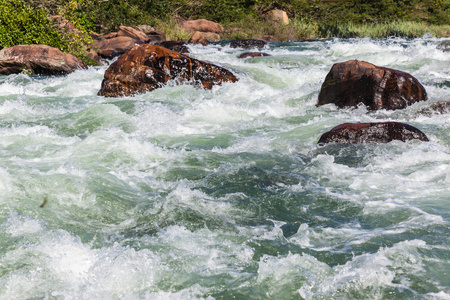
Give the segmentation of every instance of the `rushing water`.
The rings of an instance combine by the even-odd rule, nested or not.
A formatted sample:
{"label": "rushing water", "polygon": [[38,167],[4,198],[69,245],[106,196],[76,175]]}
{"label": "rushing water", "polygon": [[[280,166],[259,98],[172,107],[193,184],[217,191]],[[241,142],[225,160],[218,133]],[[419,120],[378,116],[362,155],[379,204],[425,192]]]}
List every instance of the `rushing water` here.
{"label": "rushing water", "polygon": [[[106,67],[81,70],[64,77],[0,76],[0,299],[450,299],[450,114],[422,113],[431,103],[450,100],[450,53],[435,48],[446,39],[424,38],[412,40],[396,39],[380,40],[362,39],[272,44],[263,51],[273,56],[243,59],[236,58],[243,51],[224,44],[190,47],[192,57],[226,66],[238,76],[239,81],[208,90],[172,85],[136,97],[106,98],[97,96]],[[369,112],[364,108],[338,110],[332,105],[315,107],[321,85],[332,63],[355,59],[412,73],[425,87],[430,99],[402,110]],[[430,142],[411,141],[374,145],[316,145],[320,135],[341,122],[400,121],[416,126],[429,137]]]}

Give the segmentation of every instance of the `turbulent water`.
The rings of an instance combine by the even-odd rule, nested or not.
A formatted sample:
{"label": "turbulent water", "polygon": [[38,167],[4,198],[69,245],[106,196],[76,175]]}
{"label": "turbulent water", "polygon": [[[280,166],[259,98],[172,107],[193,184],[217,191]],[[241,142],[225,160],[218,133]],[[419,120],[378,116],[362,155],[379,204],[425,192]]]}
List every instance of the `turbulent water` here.
{"label": "turbulent water", "polygon": [[[413,40],[397,39],[378,40],[364,39],[269,44],[263,51],[273,56],[238,59],[243,50],[230,48],[225,42],[207,46],[190,46],[191,56],[227,67],[240,79],[206,91],[189,85],[171,85],[136,97],[108,98],[97,96],[106,67],[94,67],[62,77],[44,77],[23,75],[0,76],[0,299],[450,299],[450,113],[424,113],[431,103],[450,100],[450,53],[436,48],[444,39],[425,37]],[[316,107],[319,90],[333,63],[357,59],[411,73],[425,86],[429,99],[402,110],[370,112],[363,108],[339,110],[333,105]],[[316,145],[320,135],[342,122],[398,121],[411,124],[425,133],[431,141],[392,142],[378,145]]]}

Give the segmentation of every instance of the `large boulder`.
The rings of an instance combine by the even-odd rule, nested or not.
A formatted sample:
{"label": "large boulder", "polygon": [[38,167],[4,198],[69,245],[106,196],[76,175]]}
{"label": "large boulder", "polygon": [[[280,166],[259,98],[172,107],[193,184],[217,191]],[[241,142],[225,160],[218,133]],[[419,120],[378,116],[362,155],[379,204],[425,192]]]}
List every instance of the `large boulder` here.
{"label": "large boulder", "polygon": [[416,102],[426,100],[427,96],[425,89],[416,78],[409,74],[404,72],[388,68],[376,66],[367,62],[355,60],[351,60],[346,62],[334,64],[327,75],[319,93],[318,106],[332,103],[340,108],[351,107],[355,107],[362,103],[370,110],[385,109],[392,110],[404,108]]}
{"label": "large boulder", "polygon": [[3,48],[0,52],[0,75],[6,75],[15,74],[23,72],[41,75],[65,75],[79,69],[86,69],[86,67],[81,60],[70,54],[65,53],[56,48],[45,45],[17,45],[9,48]]}
{"label": "large boulder", "polygon": [[103,82],[100,90],[98,94],[102,96],[113,97],[129,96],[154,90],[163,86],[170,80],[174,80],[178,83],[188,83],[208,89],[210,89],[215,85],[219,85],[225,82],[234,82],[238,80],[231,72],[221,67],[201,61],[157,45],[149,44],[140,46],[136,46],[124,54],[106,70]]}
{"label": "large boulder", "polygon": [[422,141],[429,141],[426,135],[418,129],[410,125],[397,122],[381,122],[377,123],[347,123],[339,125],[335,127],[321,136],[317,144],[336,143],[344,144],[381,143],[387,143],[395,140],[406,141],[414,139],[418,139]]}
{"label": "large boulder", "polygon": [[100,41],[96,41],[92,47],[94,49],[98,51],[108,50],[112,50],[120,54],[124,53],[130,49],[138,43],[138,41],[133,38],[126,36],[119,36],[115,37],[101,40]]}
{"label": "large boulder", "polygon": [[189,32],[193,33],[197,31],[204,32],[220,33],[224,32],[224,28],[221,24],[203,19],[200,19],[196,20],[190,20],[181,22],[181,24],[182,28]]}
{"label": "large boulder", "polygon": [[117,32],[117,36],[125,36],[133,38],[135,40],[142,41],[140,42],[146,43],[149,41],[149,37],[143,32],[139,30],[135,29],[131,27],[125,26],[119,26],[119,31]]}

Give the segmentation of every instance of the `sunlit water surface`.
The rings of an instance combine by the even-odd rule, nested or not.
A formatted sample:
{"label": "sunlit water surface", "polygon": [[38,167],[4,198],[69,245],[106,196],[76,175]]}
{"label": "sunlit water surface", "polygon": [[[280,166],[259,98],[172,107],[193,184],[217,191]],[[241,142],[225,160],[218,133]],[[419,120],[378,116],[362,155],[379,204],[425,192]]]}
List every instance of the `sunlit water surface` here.
{"label": "sunlit water surface", "polygon": [[[236,58],[244,51],[221,44],[189,47],[193,57],[228,67],[240,80],[208,90],[172,85],[136,97],[108,98],[97,96],[106,67],[83,69],[64,77],[0,76],[0,299],[450,299],[450,122],[449,113],[422,113],[431,103],[450,100],[450,54],[435,47],[446,39],[424,38],[412,40],[396,39],[381,40],[361,39],[271,44],[263,51],[273,56],[244,59]],[[338,110],[334,105],[315,107],[322,82],[333,63],[357,59],[411,73],[426,87],[429,99],[402,110],[369,112],[364,108]],[[430,142],[411,141],[374,145],[316,145],[320,135],[341,122],[400,121],[416,126],[429,137]]]}

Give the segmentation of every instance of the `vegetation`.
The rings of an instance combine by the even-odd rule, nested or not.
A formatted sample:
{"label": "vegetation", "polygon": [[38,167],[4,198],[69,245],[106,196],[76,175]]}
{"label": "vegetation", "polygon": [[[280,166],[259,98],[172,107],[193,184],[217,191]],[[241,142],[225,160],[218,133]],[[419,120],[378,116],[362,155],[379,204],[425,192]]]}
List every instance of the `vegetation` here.
{"label": "vegetation", "polygon": [[[117,30],[120,25],[132,26],[143,24],[150,25],[165,32],[170,39],[184,39],[189,37],[188,33],[182,30],[178,24],[178,20],[203,18],[221,23],[227,31],[220,36],[225,39],[260,37],[264,35],[272,35],[281,41],[308,38],[318,38],[339,37],[346,38],[367,36],[378,38],[393,36],[416,37],[422,36],[428,32],[435,36],[450,36],[450,0],[363,0],[332,2],[322,2],[314,0],[283,0],[279,1],[267,0],[0,0],[0,48],[20,44],[46,44],[74,54],[86,61],[86,46],[92,42],[89,32],[105,33]],[[290,19],[290,24],[273,26],[264,19],[264,13],[275,8],[286,10]],[[68,31],[53,24],[48,17],[54,15],[62,15],[74,25],[76,30]]]}
{"label": "vegetation", "polygon": [[45,11],[40,9],[36,10],[33,9],[20,0],[1,0],[0,5],[0,48],[13,46],[19,44],[44,44],[58,48],[62,51],[68,51],[68,44],[57,31],[53,29],[51,21],[48,19]]}

